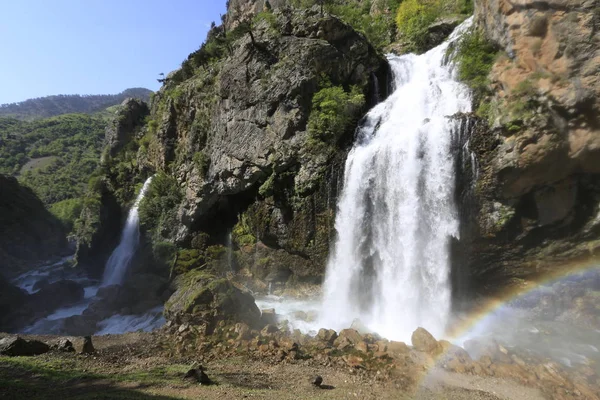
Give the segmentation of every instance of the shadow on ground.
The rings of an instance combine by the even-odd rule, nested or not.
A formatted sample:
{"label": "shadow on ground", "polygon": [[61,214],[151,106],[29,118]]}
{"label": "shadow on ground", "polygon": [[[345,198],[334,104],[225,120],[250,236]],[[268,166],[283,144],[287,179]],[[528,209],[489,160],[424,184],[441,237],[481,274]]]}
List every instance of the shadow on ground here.
{"label": "shadow on ground", "polygon": [[0,399],[21,400],[48,400],[52,399],[89,400],[175,400],[174,397],[150,395],[139,391],[152,385],[143,383],[127,383],[114,380],[96,373],[88,373],[84,371],[71,369],[68,365],[47,363],[41,362],[35,358],[15,357],[16,358],[0,357]]}

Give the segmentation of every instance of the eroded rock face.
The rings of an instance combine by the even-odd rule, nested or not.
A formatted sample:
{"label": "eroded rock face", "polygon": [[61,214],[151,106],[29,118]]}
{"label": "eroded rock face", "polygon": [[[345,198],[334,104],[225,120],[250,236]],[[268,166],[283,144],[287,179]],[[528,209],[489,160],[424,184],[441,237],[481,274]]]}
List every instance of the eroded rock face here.
{"label": "eroded rock face", "polygon": [[105,133],[105,141],[111,156],[116,154],[124,145],[131,140],[131,135],[133,134],[135,127],[140,125],[149,113],[148,105],[144,101],[133,98],[129,98],[124,100],[112,121],[107,125]]}
{"label": "eroded rock face", "polygon": [[[213,241],[221,243],[240,215],[246,212],[254,238],[251,245],[267,247],[264,251],[255,247],[244,249],[245,243],[236,243],[241,251],[237,260],[241,268],[251,270],[256,266],[247,260],[252,253],[263,252],[266,267],[256,273],[263,279],[272,273],[293,275],[301,280],[315,282],[322,276],[331,237],[336,198],[346,153],[352,144],[355,124],[336,133],[329,143],[317,143],[308,136],[307,123],[311,111],[313,95],[323,87],[325,80],[347,89],[356,85],[371,105],[375,102],[375,93],[385,96],[388,64],[361,35],[335,17],[320,14],[318,7],[308,10],[293,10],[273,4],[273,22],[261,21],[253,28],[253,39],[247,34],[233,44],[227,57],[205,74],[201,73],[173,87],[167,86],[156,94],[151,117],[157,121],[157,146],[148,149],[148,159],[159,170],[171,165],[186,194],[179,211],[180,226],[175,239],[186,246],[198,232],[207,232]],[[366,111],[366,107],[350,110],[355,123]],[[286,261],[268,263],[268,258]]]}
{"label": "eroded rock face", "polygon": [[600,177],[600,44],[597,1],[575,0],[528,1],[486,0],[475,4],[476,22],[488,38],[500,47],[501,53],[494,65],[490,77],[494,94],[487,100],[490,129],[476,130],[471,143],[480,164],[475,193],[478,210],[462,224],[474,228],[460,237],[473,239],[469,270],[476,276],[478,288],[498,286],[498,279],[523,278],[548,272],[574,261],[582,261],[599,253]]}

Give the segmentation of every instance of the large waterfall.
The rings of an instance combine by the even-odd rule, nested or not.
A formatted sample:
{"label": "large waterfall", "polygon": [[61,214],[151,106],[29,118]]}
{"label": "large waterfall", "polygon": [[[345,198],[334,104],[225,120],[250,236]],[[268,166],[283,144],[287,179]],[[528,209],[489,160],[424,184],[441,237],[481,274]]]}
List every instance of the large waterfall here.
{"label": "large waterfall", "polygon": [[146,180],[129,213],[118,247],[114,250],[106,264],[102,285],[105,286],[117,284],[122,284],[125,274],[139,243],[139,219],[138,210],[140,203],[144,197],[152,180],[152,176]]}
{"label": "large waterfall", "polygon": [[451,237],[458,237],[459,225],[454,200],[454,157],[451,151],[454,123],[447,117],[460,112],[470,112],[471,101],[468,89],[454,78],[453,65],[446,62],[446,53],[451,42],[456,40],[471,24],[470,18],[455,31],[447,42],[422,55],[389,56],[389,61],[393,71],[395,90],[389,98],[369,112],[346,162],[344,188],[339,202],[336,223],[337,239],[327,269],[320,325],[336,329],[347,328],[358,319],[362,325],[390,339],[407,340],[414,329],[421,325],[437,336],[443,335],[451,306],[450,267],[449,246]]}

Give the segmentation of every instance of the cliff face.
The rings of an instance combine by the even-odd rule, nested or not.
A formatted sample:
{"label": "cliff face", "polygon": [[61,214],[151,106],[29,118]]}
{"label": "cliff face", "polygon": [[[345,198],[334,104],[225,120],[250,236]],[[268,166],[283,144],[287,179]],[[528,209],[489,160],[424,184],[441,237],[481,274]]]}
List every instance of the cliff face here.
{"label": "cliff face", "polygon": [[41,200],[28,188],[21,186],[15,178],[6,176],[0,174],[0,274],[8,278],[12,277],[39,263],[61,254],[66,249],[66,233],[60,221],[46,210]]}
{"label": "cliff face", "polygon": [[[240,271],[256,284],[320,282],[328,254],[344,162],[362,114],[387,94],[388,65],[364,36],[318,7],[294,10],[284,1],[270,1],[232,0],[223,25],[212,29],[205,44],[165,79],[163,88],[154,96],[146,127],[139,125],[144,115],[135,117],[135,125],[107,136],[110,147],[103,162],[105,176],[90,207],[85,208],[89,240],[79,247],[92,260],[111,246],[93,243],[114,243],[118,224],[108,230],[109,214],[99,217],[104,210],[123,208],[133,199],[136,187],[150,174],[157,174],[140,211],[145,250],[174,274],[208,266],[219,272]],[[598,12],[598,1],[529,1],[483,0],[475,3],[476,28],[500,50],[486,79],[486,90],[477,97],[477,116],[470,116],[470,148],[476,154],[477,166],[459,177],[462,223],[461,240],[457,244],[456,280],[466,279],[482,290],[564,267],[567,262],[591,257],[600,245],[600,174]]]}
{"label": "cliff face", "polygon": [[[178,209],[177,224],[171,237],[186,247],[202,247],[206,236],[209,244],[226,244],[228,232],[232,235],[236,268],[252,270],[261,279],[277,276],[285,281],[291,274],[300,280],[317,281],[323,272],[331,234],[339,176],[343,173],[345,155],[353,140],[353,132],[364,111],[386,92],[387,63],[369,44],[365,38],[335,17],[321,14],[318,7],[308,10],[278,9],[264,18],[254,17],[251,28],[230,44],[222,60],[198,67],[193,76],[181,82],[167,81],[153,102],[152,113],[156,131],[148,148],[147,162],[158,170],[169,169],[183,190],[185,199]],[[216,28],[211,35],[218,38],[222,33]]]}
{"label": "cliff face", "polygon": [[484,0],[475,4],[476,24],[501,50],[489,77],[492,91],[481,103],[479,111],[490,129],[479,127],[473,136],[472,147],[477,154],[480,165],[475,191],[476,212],[464,222],[470,229],[469,236],[471,251],[468,267],[479,282],[492,286],[497,279],[524,278],[548,272],[566,263],[592,257],[600,252],[600,137],[600,48],[599,44],[600,6],[597,1],[570,0],[530,1]]}

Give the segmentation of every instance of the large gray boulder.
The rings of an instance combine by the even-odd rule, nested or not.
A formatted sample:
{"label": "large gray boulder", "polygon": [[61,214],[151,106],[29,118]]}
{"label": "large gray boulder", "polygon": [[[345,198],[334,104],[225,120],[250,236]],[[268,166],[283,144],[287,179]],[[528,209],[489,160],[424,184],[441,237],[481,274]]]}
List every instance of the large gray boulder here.
{"label": "large gray boulder", "polygon": [[49,351],[50,347],[46,344],[40,341],[34,340],[26,340],[16,336],[14,337],[9,337],[0,339],[0,355],[11,356],[31,356],[43,354]]}

